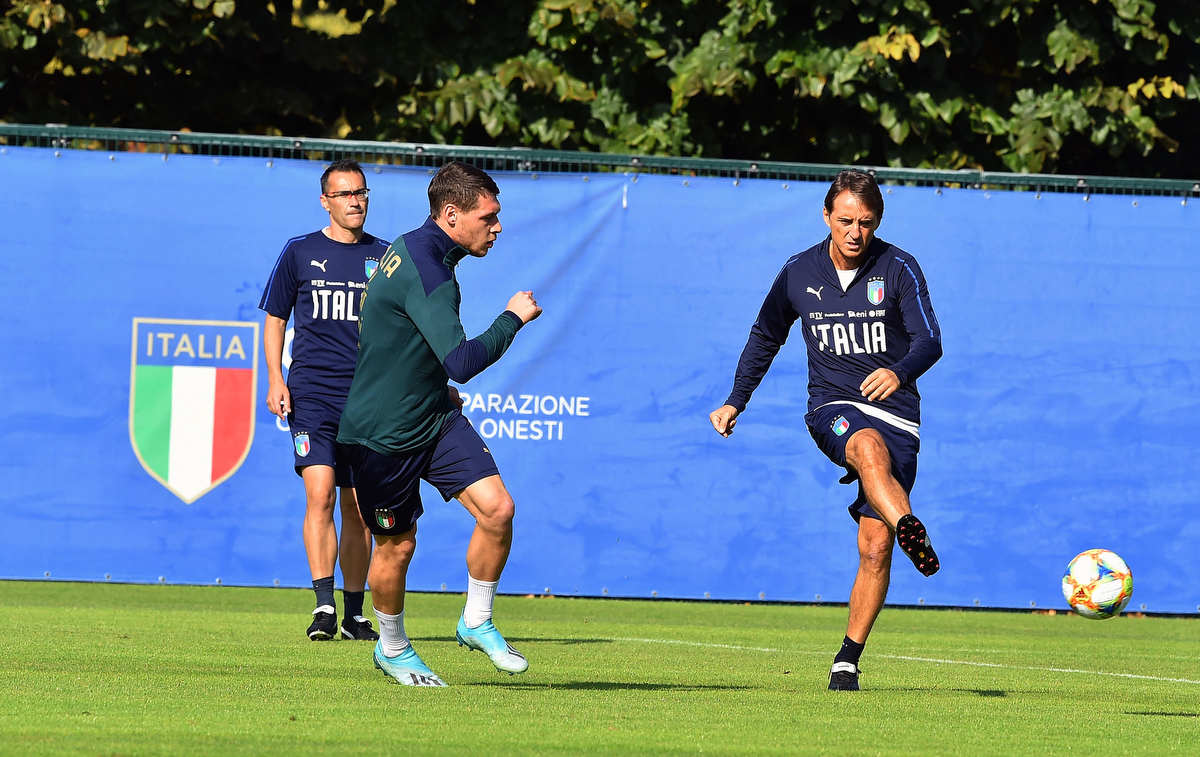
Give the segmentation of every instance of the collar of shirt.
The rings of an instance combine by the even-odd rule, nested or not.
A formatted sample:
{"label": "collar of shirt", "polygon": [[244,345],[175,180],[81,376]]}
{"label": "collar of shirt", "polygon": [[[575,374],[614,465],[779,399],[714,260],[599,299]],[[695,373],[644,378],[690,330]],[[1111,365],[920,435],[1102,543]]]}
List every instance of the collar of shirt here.
{"label": "collar of shirt", "polygon": [[[873,237],[865,258],[859,267],[853,281],[856,282],[873,269],[875,265],[881,258],[882,254],[889,245],[877,237]],[[834,266],[829,249],[832,237],[828,235],[820,244],[820,268],[823,276],[832,284],[837,284],[840,291],[841,285],[837,270]]]}
{"label": "collar of shirt", "polygon": [[437,224],[431,215],[426,220],[424,224],[413,232],[415,237],[425,243],[434,257],[444,263],[447,267],[452,268],[468,254],[467,250],[456,244]]}

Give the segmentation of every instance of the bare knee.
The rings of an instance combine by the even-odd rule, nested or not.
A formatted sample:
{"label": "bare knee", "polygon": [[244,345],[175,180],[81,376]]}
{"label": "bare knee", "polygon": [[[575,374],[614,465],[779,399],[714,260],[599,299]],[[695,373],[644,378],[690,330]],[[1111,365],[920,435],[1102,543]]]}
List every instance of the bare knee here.
{"label": "bare knee", "polygon": [[341,489],[340,504],[343,526],[347,526],[352,524],[361,525],[365,530],[366,526],[362,517],[356,497],[354,489],[346,487]]}
{"label": "bare knee", "polygon": [[[869,523],[860,526],[860,531],[858,544],[860,559],[860,568],[867,571],[878,574],[886,574],[890,568],[894,538],[890,529],[881,521],[870,519]],[[865,516],[862,521],[869,521]]]}
{"label": "bare knee", "polygon": [[307,489],[306,492],[306,510],[309,517],[317,516],[329,519],[332,519],[336,499],[334,490]]}
{"label": "bare knee", "polygon": [[511,526],[515,511],[515,505],[498,474],[478,481],[456,495],[459,500],[475,519],[478,526],[484,530],[501,535],[511,534]]}
{"label": "bare knee", "polygon": [[406,571],[415,551],[416,546],[415,527],[410,532],[394,536],[377,536],[373,564],[384,566],[395,570]]}
{"label": "bare knee", "polygon": [[332,470],[324,466],[311,466],[303,469],[302,476],[305,488],[307,510],[309,515],[326,515],[331,518],[336,501],[337,490],[333,478]]}
{"label": "bare knee", "polygon": [[860,564],[861,568],[877,574],[886,574],[890,569],[891,555],[890,542],[888,547],[878,546],[871,546],[860,553]]}
{"label": "bare knee", "polygon": [[868,428],[856,432],[847,443],[845,453],[847,462],[861,475],[873,470],[883,470],[890,471],[891,462],[889,451],[881,434],[874,429]]}
{"label": "bare knee", "polygon": [[479,514],[476,521],[482,526],[490,530],[508,530],[511,526],[515,513],[515,503],[506,491],[501,491],[486,500],[479,503]]}

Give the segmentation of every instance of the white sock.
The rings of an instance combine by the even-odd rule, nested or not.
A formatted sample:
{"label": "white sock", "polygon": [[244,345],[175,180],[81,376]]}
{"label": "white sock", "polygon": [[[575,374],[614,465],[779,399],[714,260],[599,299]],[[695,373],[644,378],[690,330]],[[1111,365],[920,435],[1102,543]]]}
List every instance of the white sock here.
{"label": "white sock", "polygon": [[492,618],[494,599],[499,581],[480,581],[468,575],[468,589],[466,602],[463,614],[465,624],[469,628],[475,628]]}
{"label": "white sock", "polygon": [[383,653],[389,657],[394,657],[400,654],[411,645],[404,628],[404,611],[394,615],[384,614],[375,607],[374,611],[379,623],[380,641]]}

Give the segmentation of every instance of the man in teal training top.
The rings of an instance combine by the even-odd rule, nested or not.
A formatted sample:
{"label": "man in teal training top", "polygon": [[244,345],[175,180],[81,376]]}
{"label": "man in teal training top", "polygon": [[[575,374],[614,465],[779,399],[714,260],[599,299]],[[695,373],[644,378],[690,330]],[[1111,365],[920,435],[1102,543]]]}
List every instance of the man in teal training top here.
{"label": "man in teal training top", "polygon": [[371,277],[360,309],[359,359],[336,437],[352,469],[362,518],[374,535],[376,547],[368,578],[381,638],[373,651],[375,666],[400,684],[419,686],[447,685],[418,657],[403,629],[406,576],[416,545],[416,523],[423,511],[419,496],[421,478],[436,487],[445,499],[456,498],[477,521],[467,549],[468,593],[455,635],[460,645],[485,652],[498,670],[512,674],[527,670],[528,661],[505,641],[491,621],[496,588],[511,548],[514,505],[488,448],[462,413],[447,380],[464,383],[499,359],[522,326],[542,314],[530,290],[515,293],[487,331],[467,340],[459,316],[460,292],[454,268],[463,257],[485,257],[501,230],[497,185],[486,172],[456,161],[442,167],[429,184],[430,216],[422,226],[394,240]]}

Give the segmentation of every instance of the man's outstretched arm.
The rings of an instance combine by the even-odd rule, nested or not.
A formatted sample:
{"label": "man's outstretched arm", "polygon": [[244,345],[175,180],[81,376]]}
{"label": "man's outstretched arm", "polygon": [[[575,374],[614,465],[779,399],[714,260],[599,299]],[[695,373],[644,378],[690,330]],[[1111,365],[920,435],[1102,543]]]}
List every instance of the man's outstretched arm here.
{"label": "man's outstretched arm", "polygon": [[745,346],[739,359],[732,390],[724,405],[710,414],[710,420],[717,432],[726,437],[732,433],[737,417],[745,408],[753,392],[761,382],[781,346],[785,343],[791,327],[799,316],[792,305],[787,290],[787,270],[785,267],[777,277],[767,294],[756,321],[752,326]]}

